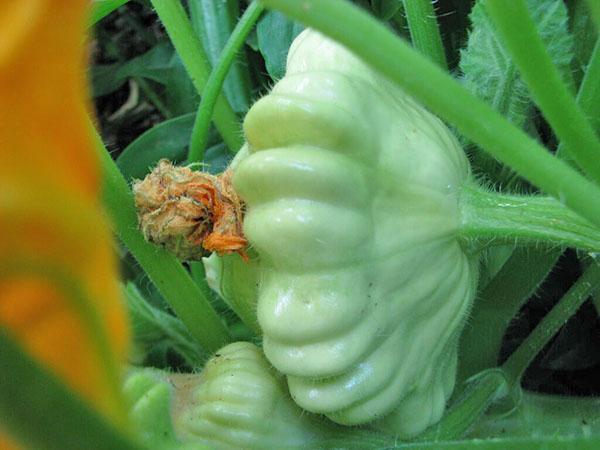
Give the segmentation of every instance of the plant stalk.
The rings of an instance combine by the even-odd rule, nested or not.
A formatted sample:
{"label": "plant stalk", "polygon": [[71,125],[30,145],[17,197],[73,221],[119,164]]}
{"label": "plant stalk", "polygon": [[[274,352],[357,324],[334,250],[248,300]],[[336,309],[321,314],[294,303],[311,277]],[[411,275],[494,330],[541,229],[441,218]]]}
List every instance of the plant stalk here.
{"label": "plant stalk", "polygon": [[[219,1],[207,0],[188,1],[189,13],[193,28],[201,41],[212,66],[216,65],[225,46],[234,28],[240,17],[240,6],[241,0],[225,0]],[[229,101],[235,112],[239,114],[248,110],[251,100],[251,80],[246,52],[240,51],[236,56],[234,63],[230,69],[223,86],[224,95]]]}
{"label": "plant stalk", "polygon": [[[547,276],[562,253],[562,249],[540,249],[518,248],[496,276],[481,292],[471,314],[470,320],[461,337],[460,347],[463,351],[459,364],[459,380],[464,379],[482,370],[496,366],[501,343],[507,327],[522,306]],[[591,56],[577,95],[577,101],[584,112],[591,119],[600,115],[600,80],[600,38],[596,44]],[[568,152],[562,152],[563,144],[559,143],[557,155],[562,158]],[[600,121],[596,120],[595,127],[599,129]]]}
{"label": "plant stalk", "polygon": [[409,27],[412,42],[414,47],[423,54],[428,57],[442,68],[447,70],[447,62],[432,0],[403,0],[404,9]]}
{"label": "plant stalk", "polygon": [[[211,67],[201,43],[194,32],[191,24],[181,3],[177,0],[150,0],[154,7],[189,75],[195,88],[201,96],[211,71]],[[215,105],[214,122],[225,143],[231,151],[237,152],[243,143],[239,122],[235,113],[227,101],[223,96],[219,96]]]}
{"label": "plant stalk", "polygon": [[476,187],[468,185],[463,188],[460,199],[461,222],[460,235],[470,248],[492,244],[547,245],[551,247],[571,247],[590,252],[600,252],[600,229],[576,214],[554,198],[530,195],[526,196],[509,195],[484,191]]}
{"label": "plant stalk", "polygon": [[518,246],[511,256],[498,273],[478,294],[475,304],[460,339],[460,356],[457,379],[457,384],[482,371],[497,366],[503,338],[510,323],[523,305],[548,275],[558,260],[563,251],[559,249],[534,249]]}
{"label": "plant stalk", "polygon": [[506,379],[501,369],[492,369],[478,375],[476,379],[472,380],[470,384],[460,397],[445,414],[440,422],[426,430],[418,439],[420,441],[440,441],[456,439],[464,435],[465,433],[479,417],[483,415],[493,401],[507,393],[507,386]]}
{"label": "plant stalk", "polygon": [[136,259],[167,302],[186,326],[190,332],[203,348],[210,352],[216,351],[230,340],[229,332],[208,300],[177,259],[171,254],[155,245],[148,243],[139,231],[136,210],[132,193],[125,179],[104,147],[99,136],[96,135],[103,172],[103,197],[104,205],[119,237]]}
{"label": "plant stalk", "polygon": [[188,158],[188,163],[201,162],[208,138],[210,123],[213,116],[213,112],[216,103],[222,90],[223,84],[239,50],[243,46],[248,35],[265,8],[255,0],[246,10],[233,31],[222,52],[219,60],[212,71],[205,86],[200,105],[195,120],[190,142]]}
{"label": "plant stalk", "polygon": [[600,286],[600,265],[593,261],[578,280],[552,309],[541,321],[525,340],[510,356],[502,366],[510,381],[514,385],[518,384],[522,375],[533,360],[565,323]]}
{"label": "plant stalk", "polygon": [[521,130],[511,124],[497,112],[469,92],[456,80],[414,49],[375,19],[346,0],[260,0],[268,7],[277,9],[340,42],[374,68],[441,117],[456,126],[461,133],[549,194],[560,199],[569,207],[600,227],[600,188],[564,163],[553,156],[542,146]]}
{"label": "plant stalk", "polygon": [[600,184],[600,142],[591,124],[577,103],[569,88],[554,65],[538,33],[524,0],[512,0],[508,2],[501,0],[488,0],[485,4],[486,11],[493,22],[497,31],[518,68],[521,76],[531,91],[535,101],[570,155],[589,177]]}

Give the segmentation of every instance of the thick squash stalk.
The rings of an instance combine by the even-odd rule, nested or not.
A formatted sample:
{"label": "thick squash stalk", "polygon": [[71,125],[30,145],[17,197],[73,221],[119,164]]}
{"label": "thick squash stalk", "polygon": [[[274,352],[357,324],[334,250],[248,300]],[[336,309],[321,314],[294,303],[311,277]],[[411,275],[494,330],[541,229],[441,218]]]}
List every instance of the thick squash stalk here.
{"label": "thick squash stalk", "polygon": [[477,283],[477,258],[467,255],[457,239],[460,222],[458,198],[461,187],[470,180],[468,163],[458,143],[443,123],[395,86],[384,80],[340,45],[313,31],[305,31],[295,40],[289,52],[286,76],[276,84],[272,92],[254,105],[246,117],[244,126],[250,153],[234,171],[233,185],[247,205],[243,232],[262,259],[257,318],[264,334],[264,352],[271,363],[287,376],[292,398],[307,411],[322,413],[340,424],[354,425],[376,421],[378,426],[405,437],[413,436],[440,419],[455,381],[457,339],[472,301]]}
{"label": "thick squash stalk", "polygon": [[126,393],[133,402],[132,417],[144,442],[151,447],[170,448],[253,449],[303,447],[328,435],[328,429],[318,419],[303,412],[289,397],[283,377],[272,369],[257,346],[246,342],[237,342],[221,349],[206,365],[201,374],[169,374],[155,370],[148,369],[132,374],[125,386]]}

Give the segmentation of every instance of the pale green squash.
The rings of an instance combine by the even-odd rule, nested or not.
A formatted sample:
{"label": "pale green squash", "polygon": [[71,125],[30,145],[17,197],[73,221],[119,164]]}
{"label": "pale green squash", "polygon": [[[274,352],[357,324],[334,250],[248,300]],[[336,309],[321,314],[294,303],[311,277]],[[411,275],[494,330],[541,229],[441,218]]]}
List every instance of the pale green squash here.
{"label": "pale green squash", "polygon": [[174,374],[152,369],[135,370],[125,383],[125,390],[132,403],[131,416],[141,442],[150,448],[192,450],[209,449],[226,450],[249,449],[302,448],[331,436],[333,428],[316,417],[301,410],[290,397],[282,375],[274,371],[259,348],[249,342],[236,342],[221,349],[206,364],[201,373],[193,374]]}
{"label": "pale green squash", "polygon": [[458,196],[461,186],[470,179],[468,162],[457,141],[441,121],[338,44],[311,30],[298,35],[289,52],[286,76],[248,111],[244,125],[249,155],[237,160],[233,185],[248,205],[243,230],[261,259],[257,314],[264,337],[264,351],[271,364],[286,375],[293,400],[308,411],[324,414],[338,423],[352,425],[377,421],[378,426],[402,436],[413,436],[440,419],[455,380],[458,335],[465,321],[476,290],[478,259],[465,253],[457,237],[459,222]]}

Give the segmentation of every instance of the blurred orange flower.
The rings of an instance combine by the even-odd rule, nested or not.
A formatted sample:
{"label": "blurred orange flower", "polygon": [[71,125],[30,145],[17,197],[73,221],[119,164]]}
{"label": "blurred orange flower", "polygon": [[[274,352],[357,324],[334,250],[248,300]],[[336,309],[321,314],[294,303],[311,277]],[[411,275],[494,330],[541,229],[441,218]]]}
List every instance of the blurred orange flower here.
{"label": "blurred orange flower", "polygon": [[0,9],[0,323],[14,338],[114,422],[123,426],[126,415],[119,387],[119,370],[126,353],[129,336],[119,291],[116,265],[109,231],[98,205],[99,169],[87,119],[88,106],[85,66],[85,23],[88,0],[6,0]]}

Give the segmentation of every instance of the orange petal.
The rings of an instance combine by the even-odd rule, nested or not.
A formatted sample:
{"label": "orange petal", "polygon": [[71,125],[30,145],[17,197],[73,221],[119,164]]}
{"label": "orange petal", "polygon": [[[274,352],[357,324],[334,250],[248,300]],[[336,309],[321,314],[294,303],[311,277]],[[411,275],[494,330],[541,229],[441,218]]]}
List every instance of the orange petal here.
{"label": "orange petal", "polygon": [[17,450],[19,447],[7,437],[5,436],[0,435],[0,449],[3,450]]}
{"label": "orange petal", "polygon": [[85,23],[89,0],[5,0],[0,9],[0,323],[32,354],[41,360],[109,418],[121,425],[125,422],[125,410],[119,389],[119,370],[126,353],[129,336],[119,291],[116,262],[110,235],[102,213],[98,208],[99,170],[93,141],[88,129],[88,101],[85,65]]}
{"label": "orange petal", "polygon": [[72,187],[88,194],[90,199],[94,198],[98,190],[99,176],[95,154],[92,150],[86,115],[88,108],[85,57],[85,21],[89,0],[4,0],[0,9],[0,137],[0,180],[7,176],[19,176],[25,172],[51,182]]}
{"label": "orange petal", "polygon": [[[71,193],[63,188],[58,190],[45,186],[19,186],[19,190],[10,188],[0,192],[0,309],[0,324],[8,328],[32,354],[38,357],[109,416],[124,421],[124,410],[118,387],[119,377],[119,364],[126,356],[128,333],[117,281],[116,266],[109,235],[105,222],[93,205],[76,193]],[[73,289],[81,291],[78,295],[73,295]],[[64,204],[62,209],[54,204]]]}

